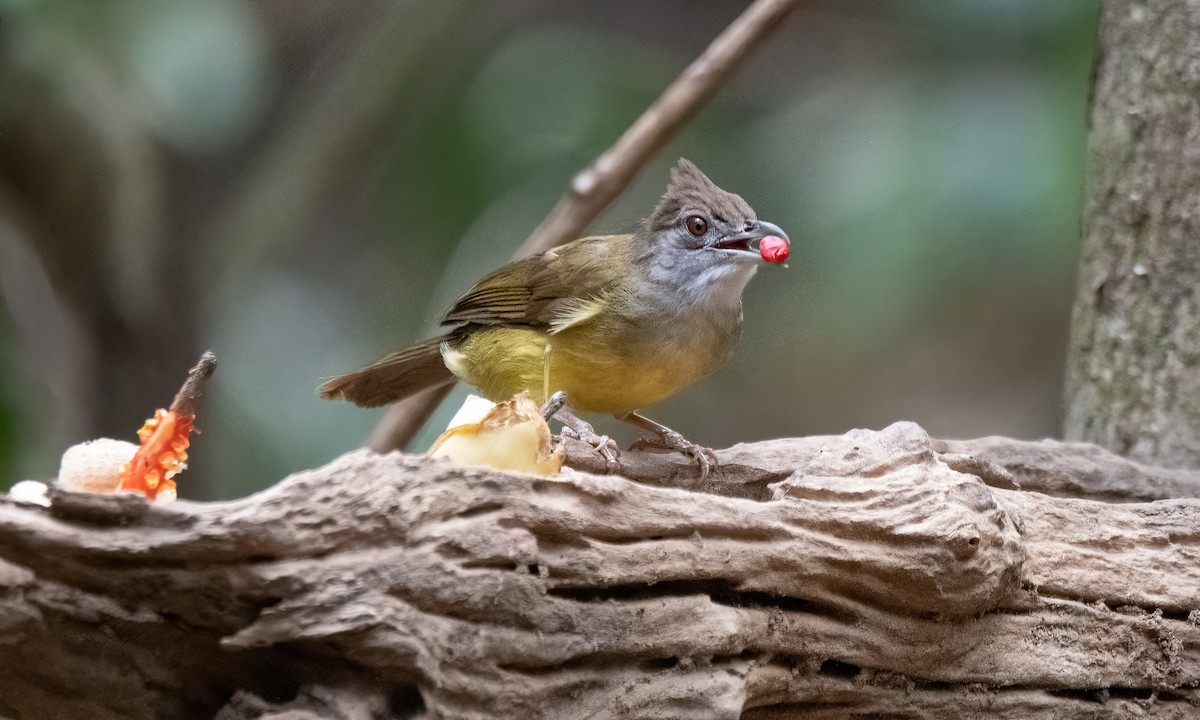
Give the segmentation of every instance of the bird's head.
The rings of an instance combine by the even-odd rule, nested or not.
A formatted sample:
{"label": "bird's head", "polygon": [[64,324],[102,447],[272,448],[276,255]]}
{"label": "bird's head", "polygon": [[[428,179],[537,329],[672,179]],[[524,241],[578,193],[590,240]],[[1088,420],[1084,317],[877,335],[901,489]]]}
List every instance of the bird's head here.
{"label": "bird's head", "polygon": [[722,286],[740,298],[741,290],[759,265],[781,263],[786,259],[789,243],[787,236],[778,226],[758,219],[754,211],[743,198],[720,188],[687,159],[681,159],[672,171],[668,187],[640,230],[639,256],[654,277],[682,289],[700,292]]}
{"label": "bird's head", "polygon": [[730,263],[735,264],[758,265],[782,262],[787,252],[761,252],[763,239],[772,236],[788,243],[787,235],[776,225],[758,219],[755,212],[741,196],[721,189],[687,159],[681,159],[672,171],[669,185],[642,229],[646,242],[643,247],[657,255],[665,254],[703,258],[705,265]]}

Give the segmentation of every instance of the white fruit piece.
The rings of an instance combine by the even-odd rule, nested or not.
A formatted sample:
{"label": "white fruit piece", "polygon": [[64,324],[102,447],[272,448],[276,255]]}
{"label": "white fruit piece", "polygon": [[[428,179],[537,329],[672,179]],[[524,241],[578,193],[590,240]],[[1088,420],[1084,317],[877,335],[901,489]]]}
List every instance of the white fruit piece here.
{"label": "white fruit piece", "polygon": [[120,482],[119,472],[122,465],[130,461],[138,450],[139,446],[129,442],[107,438],[101,438],[72,446],[63,453],[56,486],[62,489],[71,491],[97,493],[111,493],[116,492]]}
{"label": "white fruit piece", "polygon": [[435,441],[428,454],[434,457],[446,457],[458,464],[490,467],[501,470],[513,470],[545,475],[557,474],[562,467],[564,454],[562,446],[554,447],[552,435],[537,405],[523,392],[511,400],[494,405],[481,398],[470,396],[447,430]]}

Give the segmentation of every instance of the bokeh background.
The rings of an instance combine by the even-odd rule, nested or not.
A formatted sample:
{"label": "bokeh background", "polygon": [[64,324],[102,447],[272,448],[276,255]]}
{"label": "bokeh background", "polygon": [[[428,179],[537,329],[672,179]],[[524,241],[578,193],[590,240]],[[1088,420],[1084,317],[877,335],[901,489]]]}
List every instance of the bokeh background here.
{"label": "bokeh background", "polygon": [[[643,2],[412,0],[0,0],[0,488],[22,478],[50,478],[66,445],[101,435],[131,439],[145,417],[168,402],[200,350],[212,348],[221,362],[205,399],[181,495],[202,498],[241,496],[362,444],[381,413],[318,400],[315,385],[431,332],[439,315],[482,274],[505,261],[562,193],[571,175],[600,153],[745,5],[727,0]],[[676,157],[686,156],[791,234],[795,244],[790,269],[765,268],[747,291],[744,340],[725,369],[649,412],[698,442],[715,445],[916,420],[937,436],[1053,436],[1058,430],[1061,382],[1079,239],[1088,82],[1098,5],[1092,0],[833,0],[804,4],[594,229],[627,231],[651,208]],[[630,439],[614,420],[598,426]]]}

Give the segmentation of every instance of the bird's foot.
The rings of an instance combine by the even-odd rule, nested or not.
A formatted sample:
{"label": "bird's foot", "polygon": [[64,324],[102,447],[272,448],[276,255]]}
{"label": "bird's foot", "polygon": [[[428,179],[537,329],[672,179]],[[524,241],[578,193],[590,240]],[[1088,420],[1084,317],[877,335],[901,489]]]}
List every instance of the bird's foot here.
{"label": "bird's foot", "polygon": [[643,437],[636,441],[630,446],[630,450],[636,450],[657,449],[675,451],[688,455],[699,465],[701,480],[705,479],[713,468],[719,464],[715,450],[690,442],[679,433],[663,427],[662,431],[655,429],[656,435],[651,437]]}
{"label": "bird's foot", "polygon": [[693,458],[699,466],[701,480],[705,479],[713,467],[718,466],[718,458],[712,449],[690,442],[679,433],[636,412],[630,412],[618,418],[654,435],[642,438],[631,445],[630,450],[651,449],[662,449],[680,452]]}
{"label": "bird's foot", "polygon": [[[617,465],[621,452],[617,444],[607,436],[596,433],[592,425],[572,414],[565,406],[561,406],[555,413],[555,417],[564,424],[560,435],[579,440],[593,447],[597,453],[605,459],[606,471],[611,472]],[[547,404],[548,407],[560,393],[556,393]]]}

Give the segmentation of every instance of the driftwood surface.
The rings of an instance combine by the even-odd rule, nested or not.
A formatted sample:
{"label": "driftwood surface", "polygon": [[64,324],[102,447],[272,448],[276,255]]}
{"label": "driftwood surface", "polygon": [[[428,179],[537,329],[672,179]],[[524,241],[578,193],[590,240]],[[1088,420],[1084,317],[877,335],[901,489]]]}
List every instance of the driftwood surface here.
{"label": "driftwood surface", "polygon": [[[1200,705],[1200,500],[1123,501],[1198,494],[1197,473],[1143,467],[1088,445],[1007,440],[933,441],[914,423],[898,423],[881,431],[750,444],[720,452],[722,466],[703,484],[674,456],[626,453],[620,470],[636,479],[569,470],[553,479],[472,469],[416,456],[358,451],[239,501],[154,506],[135,496],[54,495],[50,509],[0,500],[0,714],[14,717],[429,718],[1195,718]],[[639,472],[674,488],[638,482]]]}

